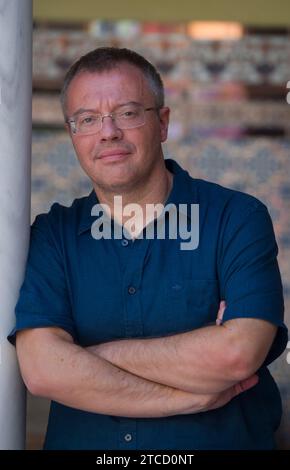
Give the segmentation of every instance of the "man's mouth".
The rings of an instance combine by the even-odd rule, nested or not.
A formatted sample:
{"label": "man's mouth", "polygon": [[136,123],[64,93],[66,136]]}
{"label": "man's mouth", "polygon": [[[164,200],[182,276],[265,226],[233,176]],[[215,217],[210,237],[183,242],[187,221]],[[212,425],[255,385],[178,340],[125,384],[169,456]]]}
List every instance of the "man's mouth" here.
{"label": "man's mouth", "polygon": [[130,153],[128,150],[120,148],[116,148],[114,149],[110,149],[100,152],[97,158],[100,159],[110,161],[122,159],[126,157]]}

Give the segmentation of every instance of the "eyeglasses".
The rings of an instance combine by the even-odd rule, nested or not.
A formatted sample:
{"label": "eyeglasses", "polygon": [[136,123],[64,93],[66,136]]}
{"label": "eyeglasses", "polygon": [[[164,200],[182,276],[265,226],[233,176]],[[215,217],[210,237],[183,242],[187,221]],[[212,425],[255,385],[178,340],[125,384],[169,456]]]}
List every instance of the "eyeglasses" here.
{"label": "eyeglasses", "polygon": [[119,129],[131,129],[139,127],[145,124],[145,112],[153,110],[157,111],[161,108],[158,107],[151,107],[145,108],[140,104],[135,103],[133,104],[128,104],[120,106],[112,113],[102,115],[101,113],[88,112],[84,112],[78,115],[74,118],[66,121],[70,126],[73,134],[90,135],[97,133],[102,129],[103,119],[106,117],[110,117]]}

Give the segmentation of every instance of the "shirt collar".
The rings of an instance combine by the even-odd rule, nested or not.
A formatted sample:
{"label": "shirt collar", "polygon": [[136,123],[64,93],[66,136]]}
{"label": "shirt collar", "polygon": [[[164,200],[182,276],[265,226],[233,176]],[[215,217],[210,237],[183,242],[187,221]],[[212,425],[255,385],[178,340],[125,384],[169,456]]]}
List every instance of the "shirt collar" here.
{"label": "shirt collar", "polygon": [[[165,162],[167,169],[172,172],[174,176],[173,181],[173,186],[165,205],[170,204],[175,204],[180,211],[183,212],[183,208],[178,206],[181,204],[186,205],[196,203],[195,189],[195,185],[192,185],[192,179],[188,173],[175,161],[171,159],[166,159]],[[81,211],[81,215],[78,230],[79,235],[85,231],[90,230],[95,217],[91,215],[92,208],[94,205],[99,203],[97,196],[93,189],[90,194],[85,199]],[[185,214],[191,219],[191,210],[186,210]]]}
{"label": "shirt collar", "polygon": [[79,224],[78,229],[78,235],[79,235],[86,231],[91,229],[92,224],[93,220],[91,213],[92,209],[94,205],[99,203],[97,196],[94,190],[94,188],[89,195],[85,198],[83,205],[81,209],[81,215]]}
{"label": "shirt collar", "polygon": [[[165,205],[172,203],[176,205],[178,209],[182,211],[182,208],[178,208],[180,204],[186,205],[190,204],[197,203],[196,192],[196,185],[191,184],[194,180],[187,171],[182,168],[175,160],[170,159],[166,159],[165,162],[167,169],[173,173],[174,177],[173,182],[173,186]],[[191,211],[186,211],[188,217],[191,217]]]}

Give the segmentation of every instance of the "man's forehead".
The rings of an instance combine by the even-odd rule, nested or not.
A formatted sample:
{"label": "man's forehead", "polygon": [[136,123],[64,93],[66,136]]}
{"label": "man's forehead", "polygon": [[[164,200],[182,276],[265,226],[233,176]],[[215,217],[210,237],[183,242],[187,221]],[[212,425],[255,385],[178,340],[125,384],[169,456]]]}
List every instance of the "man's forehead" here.
{"label": "man's forehead", "polygon": [[138,101],[137,98],[142,98],[152,94],[148,81],[144,76],[141,70],[136,67],[129,64],[120,64],[112,69],[96,72],[84,71],[78,74],[72,81],[68,90],[68,96],[69,100],[76,98],[86,100],[94,98],[106,98],[119,101]]}
{"label": "man's forehead", "polygon": [[112,86],[112,85],[116,86],[125,87],[131,87],[133,86],[141,90],[149,86],[148,82],[141,70],[134,66],[129,64],[119,64],[107,70],[99,71],[82,71],[73,79],[72,84],[75,82],[76,85],[80,85],[94,88],[94,83],[98,84],[98,90],[100,86],[103,90]]}

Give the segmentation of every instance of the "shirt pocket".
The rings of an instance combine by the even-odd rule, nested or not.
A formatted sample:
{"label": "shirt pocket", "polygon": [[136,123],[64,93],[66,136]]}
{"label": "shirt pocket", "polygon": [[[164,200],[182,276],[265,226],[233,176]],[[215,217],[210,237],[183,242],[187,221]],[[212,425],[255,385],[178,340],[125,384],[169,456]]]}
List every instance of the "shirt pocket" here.
{"label": "shirt pocket", "polygon": [[167,284],[166,314],[167,326],[170,332],[175,333],[187,331],[205,326],[211,324],[215,324],[220,302],[219,287],[217,280],[203,280],[184,280],[180,283],[176,282]]}

